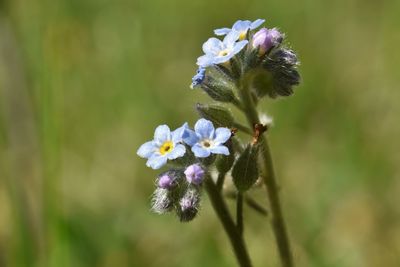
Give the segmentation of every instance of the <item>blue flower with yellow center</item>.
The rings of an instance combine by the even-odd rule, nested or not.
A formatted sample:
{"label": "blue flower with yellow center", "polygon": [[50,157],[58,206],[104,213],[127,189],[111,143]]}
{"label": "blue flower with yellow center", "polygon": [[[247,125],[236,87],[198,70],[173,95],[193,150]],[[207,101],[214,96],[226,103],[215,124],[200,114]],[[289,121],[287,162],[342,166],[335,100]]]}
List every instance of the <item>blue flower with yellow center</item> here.
{"label": "blue flower with yellow center", "polygon": [[216,38],[210,38],[203,44],[202,48],[205,55],[201,56],[197,59],[197,65],[204,68],[210,66],[214,64],[219,64],[224,63],[231,59],[235,55],[240,52],[243,48],[248,42],[247,40],[243,40],[238,42],[235,42],[240,38],[240,33],[235,31],[230,31],[225,37],[223,41]]}
{"label": "blue flower with yellow center", "polygon": [[158,169],[167,163],[168,160],[173,160],[180,157],[184,155],[186,151],[185,146],[181,144],[183,140],[182,137],[185,130],[188,126],[186,122],[183,126],[171,132],[169,127],[166,125],[161,125],[156,128],[154,135],[154,140],[145,143],[138,149],[137,153],[140,157],[148,159],[146,165],[154,169]]}
{"label": "blue flower with yellow center", "polygon": [[223,144],[228,141],[231,136],[231,132],[228,128],[220,127],[215,129],[211,121],[202,118],[196,122],[194,129],[196,131],[193,131],[188,128],[186,128],[184,132],[183,137],[184,142],[191,146],[191,149],[195,156],[199,158],[205,158],[213,154],[220,154],[229,155],[229,149]]}
{"label": "blue flower with yellow center", "polygon": [[233,31],[235,31],[239,33],[239,40],[243,40],[246,39],[247,33],[249,30],[253,30],[257,28],[266,21],[262,19],[258,19],[253,22],[252,22],[248,20],[241,21],[243,20],[239,20],[233,24],[232,29],[226,28],[222,28],[214,30],[214,33],[219,36],[226,35]]}

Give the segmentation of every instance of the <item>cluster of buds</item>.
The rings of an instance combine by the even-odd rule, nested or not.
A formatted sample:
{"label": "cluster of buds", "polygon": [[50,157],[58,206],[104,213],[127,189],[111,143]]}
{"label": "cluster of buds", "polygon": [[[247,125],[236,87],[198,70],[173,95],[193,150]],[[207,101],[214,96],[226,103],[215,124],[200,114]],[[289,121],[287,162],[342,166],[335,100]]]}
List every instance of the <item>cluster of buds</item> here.
{"label": "cluster of buds", "polygon": [[270,29],[266,28],[262,28],[257,31],[255,30],[265,22],[259,19],[253,22],[249,21],[237,21],[231,29],[227,28],[218,29],[214,31],[216,35],[226,35],[222,41],[214,37],[207,40],[203,45],[203,49],[204,55],[199,57],[197,61],[198,68],[197,73],[192,80],[191,88],[199,87],[207,93],[213,99],[220,102],[229,102],[235,104],[239,103],[235,94],[235,88],[242,77],[246,75],[253,75],[252,83],[252,93],[257,100],[267,95],[272,98],[279,96],[290,96],[293,92],[293,86],[298,85],[300,80],[300,76],[297,70],[299,62],[295,53],[284,45],[285,36],[275,28]]}
{"label": "cluster of buds", "polygon": [[[264,28],[256,31],[265,21],[258,18],[255,22],[238,20],[231,28],[225,28],[214,30],[215,34],[219,36],[225,36],[223,40],[213,37],[207,40],[203,45],[204,54],[197,59],[198,70],[192,81],[191,88],[200,88],[218,103],[197,104],[196,108],[201,118],[195,124],[192,130],[187,123],[173,131],[166,125],[161,125],[156,128],[154,135],[154,139],[143,144],[136,153],[141,157],[147,159],[146,165],[154,169],[159,169],[165,166],[169,166],[168,170],[160,174],[156,181],[157,186],[152,199],[152,210],[157,213],[175,212],[181,221],[191,221],[198,212],[200,205],[201,190],[204,179],[210,179],[210,170],[215,169],[223,176],[230,172],[237,191],[242,193],[250,189],[256,182],[259,176],[258,167],[259,135],[269,127],[259,121],[253,129],[246,128],[236,121],[232,113],[224,104],[231,103],[243,111],[243,99],[239,92],[242,81],[250,77],[251,85],[247,87],[255,106],[262,97],[267,96],[274,98],[278,96],[287,96],[293,93],[293,86],[298,84],[300,77],[297,71],[298,60],[294,52],[284,47],[284,36],[275,28],[270,29]],[[246,146],[233,134],[236,130],[243,131],[252,135],[253,139]],[[273,123],[268,117],[267,124]]]}
{"label": "cluster of buds", "polygon": [[153,194],[152,203],[152,209],[155,213],[162,214],[172,211],[175,211],[179,218],[183,222],[192,220],[196,215],[198,211],[200,203],[201,185],[203,181],[205,173],[200,164],[193,164],[184,169],[171,169],[168,171],[161,174],[157,179],[157,188]]}

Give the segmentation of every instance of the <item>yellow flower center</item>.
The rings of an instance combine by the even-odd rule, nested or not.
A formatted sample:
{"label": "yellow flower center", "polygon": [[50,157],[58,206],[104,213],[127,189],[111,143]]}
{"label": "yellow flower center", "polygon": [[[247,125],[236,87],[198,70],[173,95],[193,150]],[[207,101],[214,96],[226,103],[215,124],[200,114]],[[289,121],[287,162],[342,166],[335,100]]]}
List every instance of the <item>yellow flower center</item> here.
{"label": "yellow flower center", "polygon": [[241,41],[245,39],[246,39],[247,35],[247,31],[241,31],[240,35],[239,36],[239,40]]}
{"label": "yellow flower center", "polygon": [[228,55],[229,54],[229,50],[227,49],[223,49],[225,50],[221,50],[218,55],[219,56],[223,57],[224,56]]}
{"label": "yellow flower center", "polygon": [[174,147],[174,145],[172,141],[166,141],[159,149],[160,154],[163,155],[170,152]]}
{"label": "yellow flower center", "polygon": [[209,140],[203,140],[201,143],[203,147],[209,148],[211,145],[211,141]]}

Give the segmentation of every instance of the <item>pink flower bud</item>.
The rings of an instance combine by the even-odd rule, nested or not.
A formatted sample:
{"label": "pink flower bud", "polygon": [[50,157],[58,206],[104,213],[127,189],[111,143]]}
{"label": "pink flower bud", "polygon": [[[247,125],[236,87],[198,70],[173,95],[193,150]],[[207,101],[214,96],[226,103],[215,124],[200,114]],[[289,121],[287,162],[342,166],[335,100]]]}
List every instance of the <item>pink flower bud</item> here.
{"label": "pink flower bud", "polygon": [[283,38],[281,33],[275,28],[271,29],[263,28],[258,31],[258,32],[254,34],[252,41],[252,47],[255,49],[259,47],[259,50],[260,54],[264,54],[269,51],[272,47],[279,45],[282,41]]}

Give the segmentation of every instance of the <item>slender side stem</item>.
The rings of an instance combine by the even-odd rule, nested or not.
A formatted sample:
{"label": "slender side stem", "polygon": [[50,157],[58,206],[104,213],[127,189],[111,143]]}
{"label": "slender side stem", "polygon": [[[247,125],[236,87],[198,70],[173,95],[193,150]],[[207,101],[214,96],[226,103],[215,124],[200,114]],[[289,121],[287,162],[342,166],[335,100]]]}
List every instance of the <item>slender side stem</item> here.
{"label": "slender side stem", "polygon": [[238,231],[242,236],[243,234],[243,198],[243,194],[240,192],[238,192],[237,195],[237,204],[236,208],[237,227]]}
{"label": "slender side stem", "polygon": [[222,190],[226,175],[226,173],[222,172],[221,172],[218,174],[217,183],[216,185],[218,189],[220,191]]}
{"label": "slender side stem", "polygon": [[[272,224],[282,264],[285,267],[294,267],[290,244],[283,216],[278,192],[278,188],[274,171],[273,164],[267,139],[264,135],[260,135],[259,142],[262,146],[260,150],[263,152],[262,157],[264,167],[265,175],[262,176],[267,189],[269,201],[270,202],[272,217]],[[253,126],[254,123],[259,123],[259,116],[250,94],[249,89],[249,78],[243,79],[243,83],[241,85],[240,92],[245,112],[249,125]]]}
{"label": "slender side stem", "polygon": [[232,126],[236,128],[240,131],[244,132],[244,133],[252,135],[250,134],[252,134],[252,130],[249,128],[239,123],[235,122],[234,122]]}
{"label": "slender side stem", "polygon": [[240,266],[243,267],[250,267],[252,266],[242,235],[238,231],[234,222],[232,219],[220,192],[210,177],[207,177],[204,182],[206,190],[209,196],[211,203],[229,238],[233,248],[236,257]]}

